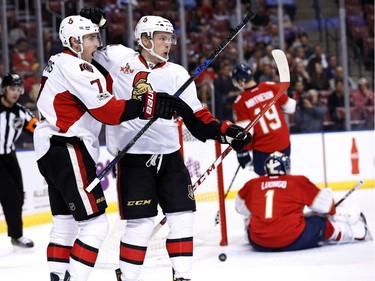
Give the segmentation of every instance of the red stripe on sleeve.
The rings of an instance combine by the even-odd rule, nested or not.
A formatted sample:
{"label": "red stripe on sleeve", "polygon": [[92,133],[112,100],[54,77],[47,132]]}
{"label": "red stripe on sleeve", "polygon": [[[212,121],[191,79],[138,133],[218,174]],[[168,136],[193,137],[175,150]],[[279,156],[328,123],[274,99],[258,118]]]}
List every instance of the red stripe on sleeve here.
{"label": "red stripe on sleeve", "polygon": [[125,108],[125,100],[118,100],[113,96],[106,104],[101,107],[93,109],[90,109],[90,113],[98,120],[104,123],[111,125],[115,125],[120,124],[120,119],[122,115]]}
{"label": "red stripe on sleeve", "polygon": [[206,108],[202,108],[202,109],[194,113],[195,116],[200,119],[206,124],[210,123],[211,122],[216,120],[212,115],[210,111]]}

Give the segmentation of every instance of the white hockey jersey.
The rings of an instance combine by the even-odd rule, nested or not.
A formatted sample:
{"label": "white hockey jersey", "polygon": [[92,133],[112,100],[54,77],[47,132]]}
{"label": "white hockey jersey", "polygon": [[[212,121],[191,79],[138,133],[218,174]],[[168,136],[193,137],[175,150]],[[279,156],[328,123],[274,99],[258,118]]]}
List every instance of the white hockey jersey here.
{"label": "white hockey jersey", "polygon": [[[116,97],[124,99],[137,98],[137,95],[151,89],[157,92],[163,92],[173,95],[190,77],[187,71],[181,66],[177,64],[169,62],[163,63],[151,68],[139,53],[129,48],[119,45],[108,45],[107,47],[94,53],[94,60],[104,67],[108,72],[107,81],[113,81],[112,92]],[[179,143],[177,126],[174,120],[167,120],[158,118],[127,152],[135,154],[167,154],[177,151],[180,147]],[[124,148],[145,125],[148,121],[137,118],[123,123],[118,126],[106,126],[106,141],[109,152],[115,155]],[[193,81],[179,97],[195,112],[202,109],[203,107],[197,96],[195,83]]]}
{"label": "white hockey jersey", "polygon": [[115,97],[108,92],[105,78],[98,70],[95,66],[75,56],[67,50],[50,58],[47,65],[44,70],[41,78],[40,93],[37,101],[37,105],[40,115],[40,122],[34,132],[34,143],[37,159],[41,158],[48,150],[50,146],[50,136],[55,135],[67,137],[78,137],[83,140],[91,156],[95,162],[98,160],[99,152],[99,144],[98,137],[102,126],[101,122],[109,124],[119,124],[120,117],[124,110],[125,105],[125,101],[116,101]]}

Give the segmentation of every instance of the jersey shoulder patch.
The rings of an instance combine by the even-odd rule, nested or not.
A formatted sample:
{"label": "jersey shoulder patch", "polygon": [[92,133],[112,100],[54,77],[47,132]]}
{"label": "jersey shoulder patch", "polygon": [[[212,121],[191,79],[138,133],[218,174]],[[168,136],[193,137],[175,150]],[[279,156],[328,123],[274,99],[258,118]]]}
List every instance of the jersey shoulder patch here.
{"label": "jersey shoulder patch", "polygon": [[79,66],[81,71],[88,71],[92,73],[94,72],[92,65],[91,65],[87,63],[81,63]]}

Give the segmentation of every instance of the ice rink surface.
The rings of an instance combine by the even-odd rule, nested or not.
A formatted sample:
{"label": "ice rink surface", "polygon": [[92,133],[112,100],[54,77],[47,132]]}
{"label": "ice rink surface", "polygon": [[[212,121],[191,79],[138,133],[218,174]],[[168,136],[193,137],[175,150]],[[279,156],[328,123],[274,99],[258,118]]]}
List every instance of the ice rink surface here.
{"label": "ice rink surface", "polygon": [[[273,253],[262,253],[254,252],[247,242],[244,235],[242,218],[234,211],[233,200],[227,200],[226,205],[229,245],[222,247],[215,242],[195,247],[192,281],[205,281],[209,280],[226,281],[251,281],[255,280],[270,281],[302,281],[375,281],[375,248],[374,240],[343,245],[325,246],[314,249],[295,252]],[[4,234],[0,235],[0,281],[27,280],[49,281],[49,274],[45,255],[50,225],[42,225],[24,229],[24,235],[34,240],[36,246],[31,250],[14,250],[10,243],[10,239]],[[360,206],[367,219],[370,230],[375,235],[375,189],[359,189],[349,196],[345,204],[356,204]],[[171,267],[167,258],[148,258],[145,263],[142,275],[142,281],[172,281]],[[115,265],[99,266],[94,269],[89,279],[91,281],[103,281],[116,280],[114,272]],[[335,191],[336,200],[340,199],[347,191]],[[228,256],[225,262],[219,261],[218,256],[222,252]],[[112,223],[114,215],[110,214],[109,217]]]}

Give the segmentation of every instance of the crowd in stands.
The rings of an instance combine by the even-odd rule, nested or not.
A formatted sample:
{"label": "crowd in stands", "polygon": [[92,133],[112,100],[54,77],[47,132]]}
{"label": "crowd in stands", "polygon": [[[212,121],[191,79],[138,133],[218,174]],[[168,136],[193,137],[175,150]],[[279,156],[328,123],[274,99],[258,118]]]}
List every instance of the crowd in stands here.
{"label": "crowd in stands", "polygon": [[[326,54],[321,43],[310,43],[308,34],[295,23],[297,9],[293,0],[283,0],[285,36],[285,51],[287,55],[291,74],[291,83],[288,94],[299,102],[295,116],[289,120],[291,132],[309,132],[339,130],[345,130],[345,123],[343,75],[343,68],[336,53]],[[185,13],[188,44],[188,71],[192,73],[228,35],[231,28],[238,26],[235,9],[236,1],[224,0],[185,0]],[[258,81],[278,81],[277,69],[271,54],[272,49],[278,48],[277,0],[264,0],[256,17],[242,31],[243,38],[244,62],[251,67],[254,75]],[[232,104],[240,91],[234,87],[231,77],[232,70],[239,64],[238,57],[237,40],[234,40],[195,81],[201,101],[209,107],[219,119],[232,119]],[[178,1],[174,0],[101,0],[99,1],[84,1],[84,5],[98,5],[106,11],[109,25],[106,31],[106,43],[119,43],[127,45],[128,31],[126,27],[128,2],[132,3],[134,24],[145,14],[160,15],[167,18],[174,24],[178,39],[181,35]],[[19,100],[27,107],[34,111],[37,94],[40,68],[36,58],[36,48],[30,39],[30,30],[15,20],[15,16],[8,16],[9,46],[11,57],[11,71],[19,73],[24,79],[26,94]],[[350,101],[352,129],[374,129],[374,93],[369,82],[365,78],[355,79],[348,77],[350,92]],[[374,2],[365,0],[344,0],[349,10],[358,2],[364,21],[359,24],[365,32],[366,37],[356,38],[359,47],[373,60],[373,46],[370,50],[367,38],[374,38],[373,20]],[[47,29],[43,34],[46,58],[58,50]],[[353,27],[357,24],[350,13],[347,18],[349,36],[353,36]],[[180,52],[177,47],[170,56],[171,60],[180,63]],[[70,12],[77,10],[71,2],[68,7]],[[0,62],[0,74],[3,75],[3,67]],[[312,122],[315,124],[307,126],[305,122]],[[52,5],[55,1],[50,0],[46,2]],[[244,6],[249,1],[242,1]],[[310,113],[303,112],[310,109]]]}

